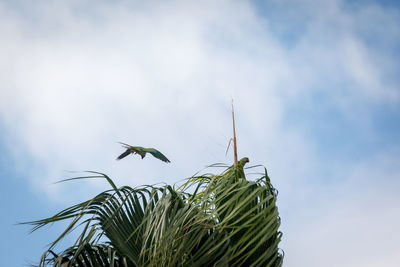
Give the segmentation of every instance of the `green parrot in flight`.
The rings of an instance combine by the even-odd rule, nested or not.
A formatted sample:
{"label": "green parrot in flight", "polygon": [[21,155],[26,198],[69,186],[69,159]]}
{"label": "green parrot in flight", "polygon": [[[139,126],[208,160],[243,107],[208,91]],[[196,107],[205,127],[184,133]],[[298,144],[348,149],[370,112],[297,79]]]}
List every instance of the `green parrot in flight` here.
{"label": "green parrot in flight", "polygon": [[156,158],[165,162],[168,163],[170,162],[161,152],[153,148],[147,148],[136,146],[131,146],[127,144],[119,142],[119,143],[123,145],[127,150],[119,156],[118,156],[117,160],[119,160],[131,154],[139,154],[143,160],[147,152],[151,154]]}

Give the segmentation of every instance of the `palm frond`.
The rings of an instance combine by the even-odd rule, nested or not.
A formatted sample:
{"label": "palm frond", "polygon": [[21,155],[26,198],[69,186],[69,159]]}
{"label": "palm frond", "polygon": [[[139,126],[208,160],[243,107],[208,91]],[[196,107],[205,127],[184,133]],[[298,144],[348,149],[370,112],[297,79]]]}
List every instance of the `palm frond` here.
{"label": "palm frond", "polygon": [[[257,181],[247,181],[242,165],[240,169],[230,166],[221,175],[205,174],[191,177],[177,189],[171,186],[146,186],[135,188],[124,186],[118,188],[110,178],[104,174],[93,172],[88,176],[73,178],[78,179],[104,178],[110,183],[111,189],[103,192],[91,199],[68,208],[49,218],[32,222],[34,231],[49,223],[69,219],[70,223],[63,233],[53,242],[41,259],[40,266],[51,264],[55,266],[63,266],[63,261],[74,266],[216,266],[224,265],[231,266],[281,266],[283,257],[277,248],[281,238],[279,230],[280,220],[276,203],[277,192],[272,186],[266,171]],[[84,227],[75,244],[58,255],[51,253],[55,245],[64,237],[80,225]]]}

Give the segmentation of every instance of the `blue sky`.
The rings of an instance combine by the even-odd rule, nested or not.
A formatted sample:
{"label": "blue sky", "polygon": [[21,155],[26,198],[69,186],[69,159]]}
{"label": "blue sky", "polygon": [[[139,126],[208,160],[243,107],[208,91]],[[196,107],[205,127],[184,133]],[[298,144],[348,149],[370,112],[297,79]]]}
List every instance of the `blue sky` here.
{"label": "blue sky", "polygon": [[[279,206],[284,237],[281,246],[285,253],[285,266],[400,266],[397,241],[400,237],[399,226],[400,152],[400,6],[394,1],[287,0],[281,1],[149,1],[60,1],[37,1],[0,1],[0,140],[1,208],[4,215],[1,221],[2,250],[7,256],[5,266],[21,266],[37,261],[48,243],[54,240],[63,225],[56,225],[28,235],[29,228],[14,223],[42,218],[107,188],[101,181],[52,184],[58,180],[74,176],[70,171],[96,170],[109,174],[119,184],[137,185],[162,182],[174,183],[215,162],[232,163],[232,155],[225,156],[226,146],[231,135],[230,99],[234,97],[240,155],[249,157],[252,163],[265,165],[279,193]],[[118,162],[114,159],[121,151],[118,141],[161,149],[173,163],[166,165],[148,158],[142,161],[134,158]]]}

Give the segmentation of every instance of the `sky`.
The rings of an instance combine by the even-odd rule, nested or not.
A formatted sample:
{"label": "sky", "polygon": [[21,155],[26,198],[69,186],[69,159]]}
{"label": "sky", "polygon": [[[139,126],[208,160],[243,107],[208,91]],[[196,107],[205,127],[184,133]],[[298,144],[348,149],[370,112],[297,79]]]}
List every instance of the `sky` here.
{"label": "sky", "polygon": [[[2,218],[0,222],[4,266],[23,266],[37,262],[49,243],[54,240],[65,225],[57,224],[29,234],[30,227],[14,224],[50,216],[69,205],[85,200],[108,188],[103,180],[53,184],[60,180],[80,175],[87,169],[106,173],[119,185],[135,186],[165,182],[171,184],[191,176],[209,164],[234,162],[231,153],[224,155],[231,135],[231,98],[235,106],[239,157],[249,156],[250,163],[266,165],[273,184],[279,191],[278,200],[283,236],[280,246],[285,252],[284,266],[335,267],[400,266],[399,244],[400,202],[400,6],[393,1],[296,0],[246,1],[220,0],[206,1],[96,1],[86,0],[56,1],[0,0],[0,185]],[[120,161],[114,160],[123,150],[118,141],[135,145],[158,148],[172,161],[169,165],[147,156],[144,160],[133,157]],[[64,242],[71,245],[72,237]]]}

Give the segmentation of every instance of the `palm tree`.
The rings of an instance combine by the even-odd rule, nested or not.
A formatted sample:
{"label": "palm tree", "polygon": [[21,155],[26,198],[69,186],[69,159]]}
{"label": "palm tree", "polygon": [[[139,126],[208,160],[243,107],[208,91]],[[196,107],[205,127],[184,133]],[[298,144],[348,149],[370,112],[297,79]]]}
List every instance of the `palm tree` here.
{"label": "palm tree", "polygon": [[[278,231],[280,223],[276,202],[277,193],[271,184],[266,169],[256,181],[248,181],[245,176],[244,166],[248,161],[247,157],[234,164],[218,175],[210,174],[194,176],[186,180],[179,186],[146,186],[134,188],[128,186],[118,187],[106,174],[91,172],[89,176],[73,178],[74,179],[105,178],[112,188],[86,201],[68,208],[49,218],[31,222],[34,231],[50,223],[63,220],[72,219],[71,223],[42,256],[39,266],[213,266],[281,266],[283,257],[278,248],[282,234]],[[74,245],[57,254],[53,250],[55,245],[66,235],[79,225],[81,232]]]}
{"label": "palm tree", "polygon": [[[47,251],[42,255],[39,266],[53,265],[57,267],[70,266],[88,267],[93,266],[115,267],[124,266],[266,266],[277,267],[282,265],[283,255],[278,248],[282,234],[278,231],[280,220],[276,204],[277,192],[272,185],[265,168],[256,181],[247,181],[244,166],[249,162],[248,158],[237,159],[237,152],[234,113],[232,104],[234,163],[231,167],[217,164],[211,166],[226,168],[220,175],[207,174],[190,177],[179,186],[146,186],[135,188],[127,186],[117,187],[110,177],[102,173],[90,172],[89,176],[73,178],[67,180],[102,178],[107,180],[111,188],[86,201],[68,208],[49,218],[31,222],[34,231],[48,224],[63,220],[71,219],[70,223],[63,233],[52,243]],[[74,245],[57,254],[52,250],[58,242],[79,225],[81,232]],[[155,150],[126,145],[127,149],[120,157],[136,152],[143,158],[146,151],[151,153]],[[169,162],[158,150],[162,157],[155,155],[159,159]]]}

